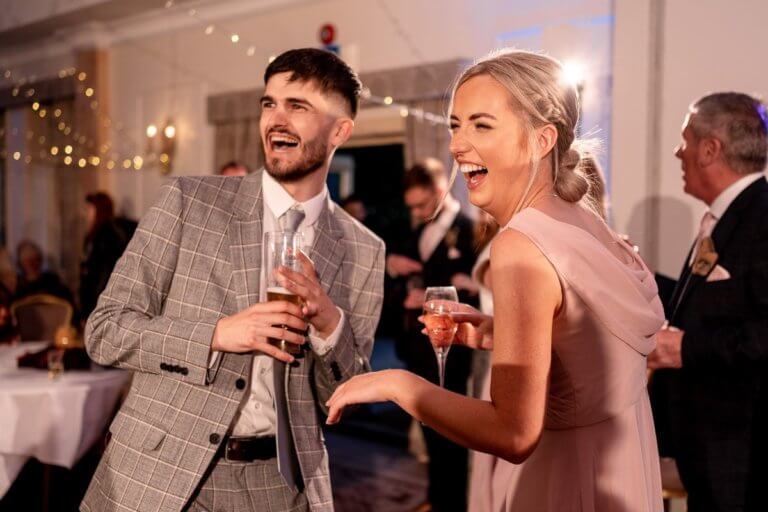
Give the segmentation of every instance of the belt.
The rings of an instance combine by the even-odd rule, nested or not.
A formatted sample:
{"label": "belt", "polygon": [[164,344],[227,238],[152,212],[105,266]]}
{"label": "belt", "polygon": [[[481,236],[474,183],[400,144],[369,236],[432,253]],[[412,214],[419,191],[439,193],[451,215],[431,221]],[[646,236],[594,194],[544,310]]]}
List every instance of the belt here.
{"label": "belt", "polygon": [[267,460],[277,457],[276,437],[227,437],[219,450],[219,455],[228,461],[247,462],[251,462],[255,460]]}

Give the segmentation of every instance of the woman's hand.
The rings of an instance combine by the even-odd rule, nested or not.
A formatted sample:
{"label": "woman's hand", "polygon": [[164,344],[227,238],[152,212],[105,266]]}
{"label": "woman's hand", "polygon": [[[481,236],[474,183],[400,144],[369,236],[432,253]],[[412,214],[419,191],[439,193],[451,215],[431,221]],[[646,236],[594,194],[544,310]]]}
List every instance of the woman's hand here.
{"label": "woman's hand", "polygon": [[329,411],[326,423],[330,425],[340,421],[344,408],[349,405],[390,401],[395,401],[399,391],[408,387],[408,381],[419,378],[403,370],[390,369],[355,376],[339,386],[331,397],[326,403]]}

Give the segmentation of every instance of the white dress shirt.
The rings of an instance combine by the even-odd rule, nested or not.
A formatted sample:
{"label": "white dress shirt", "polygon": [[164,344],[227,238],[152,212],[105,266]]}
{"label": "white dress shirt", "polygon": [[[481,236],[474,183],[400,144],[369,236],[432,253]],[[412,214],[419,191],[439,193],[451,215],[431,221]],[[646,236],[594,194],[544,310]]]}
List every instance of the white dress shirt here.
{"label": "white dress shirt", "polygon": [[[255,351],[251,380],[250,396],[242,403],[232,434],[234,436],[270,436],[276,434],[276,417],[274,400],[273,364],[284,364],[274,360],[271,356]],[[305,214],[298,231],[302,233],[307,253],[314,243],[316,224],[324,207],[333,208],[326,188],[319,194],[304,202],[298,202],[276,181],[265,170],[262,174],[263,217],[262,226],[262,233],[276,230],[278,218],[295,204],[300,205]],[[333,348],[339,339],[345,314],[339,309],[341,316],[335,331],[326,339],[321,339],[310,325],[309,340],[313,351],[319,355],[324,355]],[[262,267],[260,294],[260,301],[266,300],[266,290],[264,272]]]}
{"label": "white dress shirt", "polygon": [[422,262],[426,262],[431,256],[436,248],[445,237],[460,210],[460,203],[448,194],[443,203],[443,207],[441,212],[436,219],[426,225],[421,234],[418,243],[419,254]]}

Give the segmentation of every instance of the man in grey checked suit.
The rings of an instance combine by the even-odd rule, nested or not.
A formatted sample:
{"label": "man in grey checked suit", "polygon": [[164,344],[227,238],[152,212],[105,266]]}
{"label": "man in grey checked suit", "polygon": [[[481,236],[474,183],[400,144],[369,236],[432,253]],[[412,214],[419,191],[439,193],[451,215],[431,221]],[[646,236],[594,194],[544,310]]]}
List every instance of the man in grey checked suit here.
{"label": "man in grey checked suit", "polygon": [[[85,511],[288,510],[333,511],[327,456],[320,424],[326,401],[340,383],[366,370],[382,300],[384,244],[329,199],[325,182],[333,151],[350,137],[361,85],[354,72],[335,55],[319,50],[307,49],[285,52],[267,67],[260,128],[266,157],[266,170],[243,177],[179,178],[163,188],[160,199],[142,221],[86,326],[86,346],[96,362],[135,371],[131,391],[110,428],[111,439],[80,509]],[[303,308],[286,302],[259,302],[265,288],[261,265],[263,232],[285,227],[283,219],[298,211],[298,229],[312,248],[301,272],[280,274],[285,286],[305,299]],[[303,355],[295,357],[266,342],[268,336],[304,346]],[[289,326],[306,335],[273,326]]]}

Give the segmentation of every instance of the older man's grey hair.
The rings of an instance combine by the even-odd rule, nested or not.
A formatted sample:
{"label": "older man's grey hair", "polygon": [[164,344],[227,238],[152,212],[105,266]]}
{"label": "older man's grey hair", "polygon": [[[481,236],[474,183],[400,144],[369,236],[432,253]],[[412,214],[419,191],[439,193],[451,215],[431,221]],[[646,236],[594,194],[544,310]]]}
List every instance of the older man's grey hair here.
{"label": "older man's grey hair", "polygon": [[690,110],[694,115],[691,122],[692,133],[698,138],[714,137],[721,142],[724,160],[732,169],[741,174],[761,172],[765,169],[768,158],[768,117],[765,104],[759,99],[746,94],[735,92],[721,92],[707,95],[699,99],[691,105]]}

